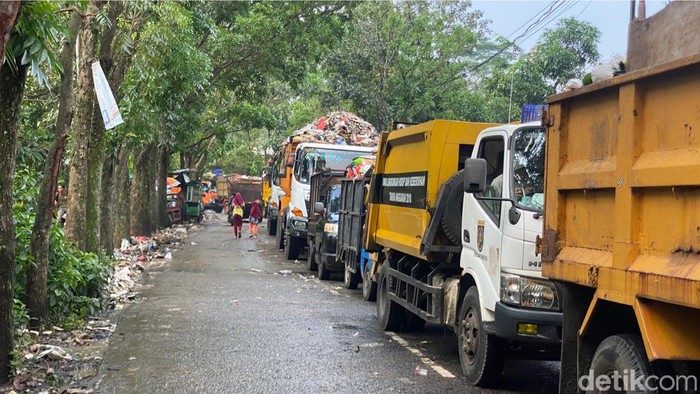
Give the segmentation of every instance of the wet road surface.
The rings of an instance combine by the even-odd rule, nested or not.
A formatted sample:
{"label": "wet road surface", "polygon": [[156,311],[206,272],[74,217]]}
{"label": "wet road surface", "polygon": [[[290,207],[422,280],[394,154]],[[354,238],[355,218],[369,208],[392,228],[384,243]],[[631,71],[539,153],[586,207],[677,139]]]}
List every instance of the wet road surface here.
{"label": "wet road surface", "polygon": [[[362,300],[360,290],[345,290],[340,281],[320,281],[305,269],[303,259],[296,265],[273,247],[274,237],[267,236],[262,225],[260,239],[233,239],[231,226],[214,223],[187,238],[185,246],[160,268],[149,268],[150,274],[140,293],[141,302],[127,305],[119,314],[116,330],[101,368],[97,392],[104,393],[281,392],[308,393],[331,392],[350,392],[447,393],[556,392],[559,363],[532,361],[511,361],[507,363],[500,386],[493,391],[469,387],[461,377],[455,337],[452,331],[429,325],[420,333],[384,333],[378,327],[375,304]],[[427,369],[427,376],[415,375],[416,366]],[[293,272],[284,276],[280,271]]]}

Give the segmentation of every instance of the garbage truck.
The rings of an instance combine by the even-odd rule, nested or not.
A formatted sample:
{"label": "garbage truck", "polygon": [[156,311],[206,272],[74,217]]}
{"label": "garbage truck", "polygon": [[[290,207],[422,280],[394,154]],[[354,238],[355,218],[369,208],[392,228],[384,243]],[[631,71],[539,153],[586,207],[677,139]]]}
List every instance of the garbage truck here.
{"label": "garbage truck", "polygon": [[316,143],[302,143],[297,146],[292,171],[289,203],[279,215],[278,231],[282,229],[284,237],[284,253],[286,258],[295,259],[304,251],[308,242],[307,238],[309,213],[310,183],[311,177],[315,172],[332,171],[343,171],[356,156],[371,153],[373,148],[369,147]]}
{"label": "garbage truck", "polygon": [[276,221],[276,244],[284,253],[288,259],[295,259],[305,250],[307,243],[308,217],[310,209],[307,209],[310,190],[310,176],[319,171],[343,171],[355,156],[369,153],[376,145],[378,134],[373,126],[356,115],[345,111],[335,111],[329,113],[295,132],[284,141],[276,159],[277,175],[273,174],[271,205],[277,200],[276,216],[269,219]]}
{"label": "garbage truck", "polygon": [[605,392],[615,386],[619,392],[700,392],[700,222],[700,144],[698,106],[700,99],[700,26],[700,2],[671,2],[651,18],[633,20],[630,24],[627,73],[547,98],[549,108],[545,116],[547,141],[544,233],[538,245],[542,258],[543,274],[560,284],[559,301],[563,309],[563,338],[560,383],[560,393]]}
{"label": "garbage truck", "polygon": [[[488,387],[498,380],[506,358],[559,359],[562,315],[556,285],[541,276],[540,258],[535,252],[536,237],[542,233],[545,131],[540,122],[514,125],[499,125],[441,120],[435,120],[382,134],[373,174],[370,183],[365,251],[378,254],[377,314],[381,328],[389,331],[422,329],[426,322],[441,324],[452,328],[456,334],[462,374],[469,384]],[[468,160],[479,160],[487,186],[479,193],[465,193]]]}

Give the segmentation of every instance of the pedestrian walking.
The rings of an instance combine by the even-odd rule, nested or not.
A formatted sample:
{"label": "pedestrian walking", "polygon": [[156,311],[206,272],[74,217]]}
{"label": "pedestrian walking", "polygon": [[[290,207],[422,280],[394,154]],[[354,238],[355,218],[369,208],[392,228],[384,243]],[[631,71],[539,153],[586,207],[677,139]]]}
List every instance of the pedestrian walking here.
{"label": "pedestrian walking", "polygon": [[234,234],[234,238],[241,238],[243,219],[243,209],[245,204],[242,197],[240,193],[236,193],[233,202],[232,206]]}
{"label": "pedestrian walking", "polygon": [[62,185],[58,184],[55,196],[54,202],[54,206],[57,211],[56,213],[56,217],[62,227],[65,223],[65,217],[67,210],[67,195]]}
{"label": "pedestrian walking", "polygon": [[258,234],[258,225],[262,217],[262,213],[260,207],[260,202],[256,199],[252,205],[250,209],[249,216],[249,233],[250,233],[249,237],[257,238]]}

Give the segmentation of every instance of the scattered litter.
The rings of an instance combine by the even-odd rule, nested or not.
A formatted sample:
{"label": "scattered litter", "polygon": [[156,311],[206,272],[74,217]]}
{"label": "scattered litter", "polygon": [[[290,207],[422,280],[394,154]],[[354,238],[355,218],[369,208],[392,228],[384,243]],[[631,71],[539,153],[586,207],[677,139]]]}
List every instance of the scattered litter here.
{"label": "scattered litter", "polygon": [[251,268],[250,271],[257,273],[263,273],[263,271],[259,269]]}
{"label": "scattered litter", "polygon": [[34,357],[35,361],[46,357],[51,360],[65,360],[70,361],[74,359],[69,354],[59,346],[49,345],[42,345],[43,351]]}
{"label": "scattered litter", "polygon": [[290,270],[280,270],[279,273],[285,276],[292,274],[292,271]]}
{"label": "scattered litter", "polygon": [[133,357],[129,357],[128,359],[129,361],[133,361],[137,358],[135,357],[131,356]]}
{"label": "scattered litter", "polygon": [[197,246],[199,245],[195,242],[191,242],[191,245],[193,246]]}
{"label": "scattered litter", "polygon": [[425,368],[422,368],[419,364],[415,369],[415,375],[418,376],[427,376],[428,372],[429,371]]}
{"label": "scattered litter", "polygon": [[360,351],[360,347],[358,346],[354,346],[353,350],[356,354],[357,353]]}
{"label": "scattered litter", "polygon": [[297,264],[299,264],[300,263],[298,259],[295,259],[294,263]]}
{"label": "scattered litter", "polygon": [[167,259],[172,259],[172,255],[171,252],[169,252],[165,254],[164,258]]}
{"label": "scattered litter", "polygon": [[336,295],[338,295],[339,297],[340,293],[339,292],[333,289],[331,289],[329,290],[331,294]]}
{"label": "scattered litter", "polygon": [[353,334],[353,337],[355,337],[359,335],[359,332],[357,332]]}

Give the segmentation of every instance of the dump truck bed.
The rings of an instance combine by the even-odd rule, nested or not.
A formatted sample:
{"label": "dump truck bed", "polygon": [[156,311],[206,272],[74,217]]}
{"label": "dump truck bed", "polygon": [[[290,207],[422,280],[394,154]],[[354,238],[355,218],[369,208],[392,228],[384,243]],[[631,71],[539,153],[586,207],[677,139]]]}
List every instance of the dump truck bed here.
{"label": "dump truck bed", "polygon": [[[545,232],[542,246],[543,274],[548,277],[597,289],[595,298],[633,306],[643,332],[651,327],[651,322],[673,321],[674,327],[665,327],[666,332],[694,332],[691,327],[680,327],[698,321],[700,302],[700,154],[700,56],[692,56],[669,63],[640,70],[549,98],[547,141]],[[700,349],[695,338],[679,336],[664,343],[652,343],[651,359],[688,357],[690,351],[700,358]],[[694,308],[692,314],[685,309],[685,319],[661,318],[682,311],[673,305]]]}
{"label": "dump truck bed", "polygon": [[[374,172],[370,185],[370,203],[368,209],[368,229],[365,247],[368,251],[377,252],[386,247],[417,257],[425,259],[420,250],[421,241],[430,222],[432,210],[435,206],[441,185],[463,167],[465,159],[470,157],[479,132],[494,124],[439,120],[435,120],[383,134],[380,139],[380,145]],[[457,207],[457,214],[461,215],[461,207]]]}

